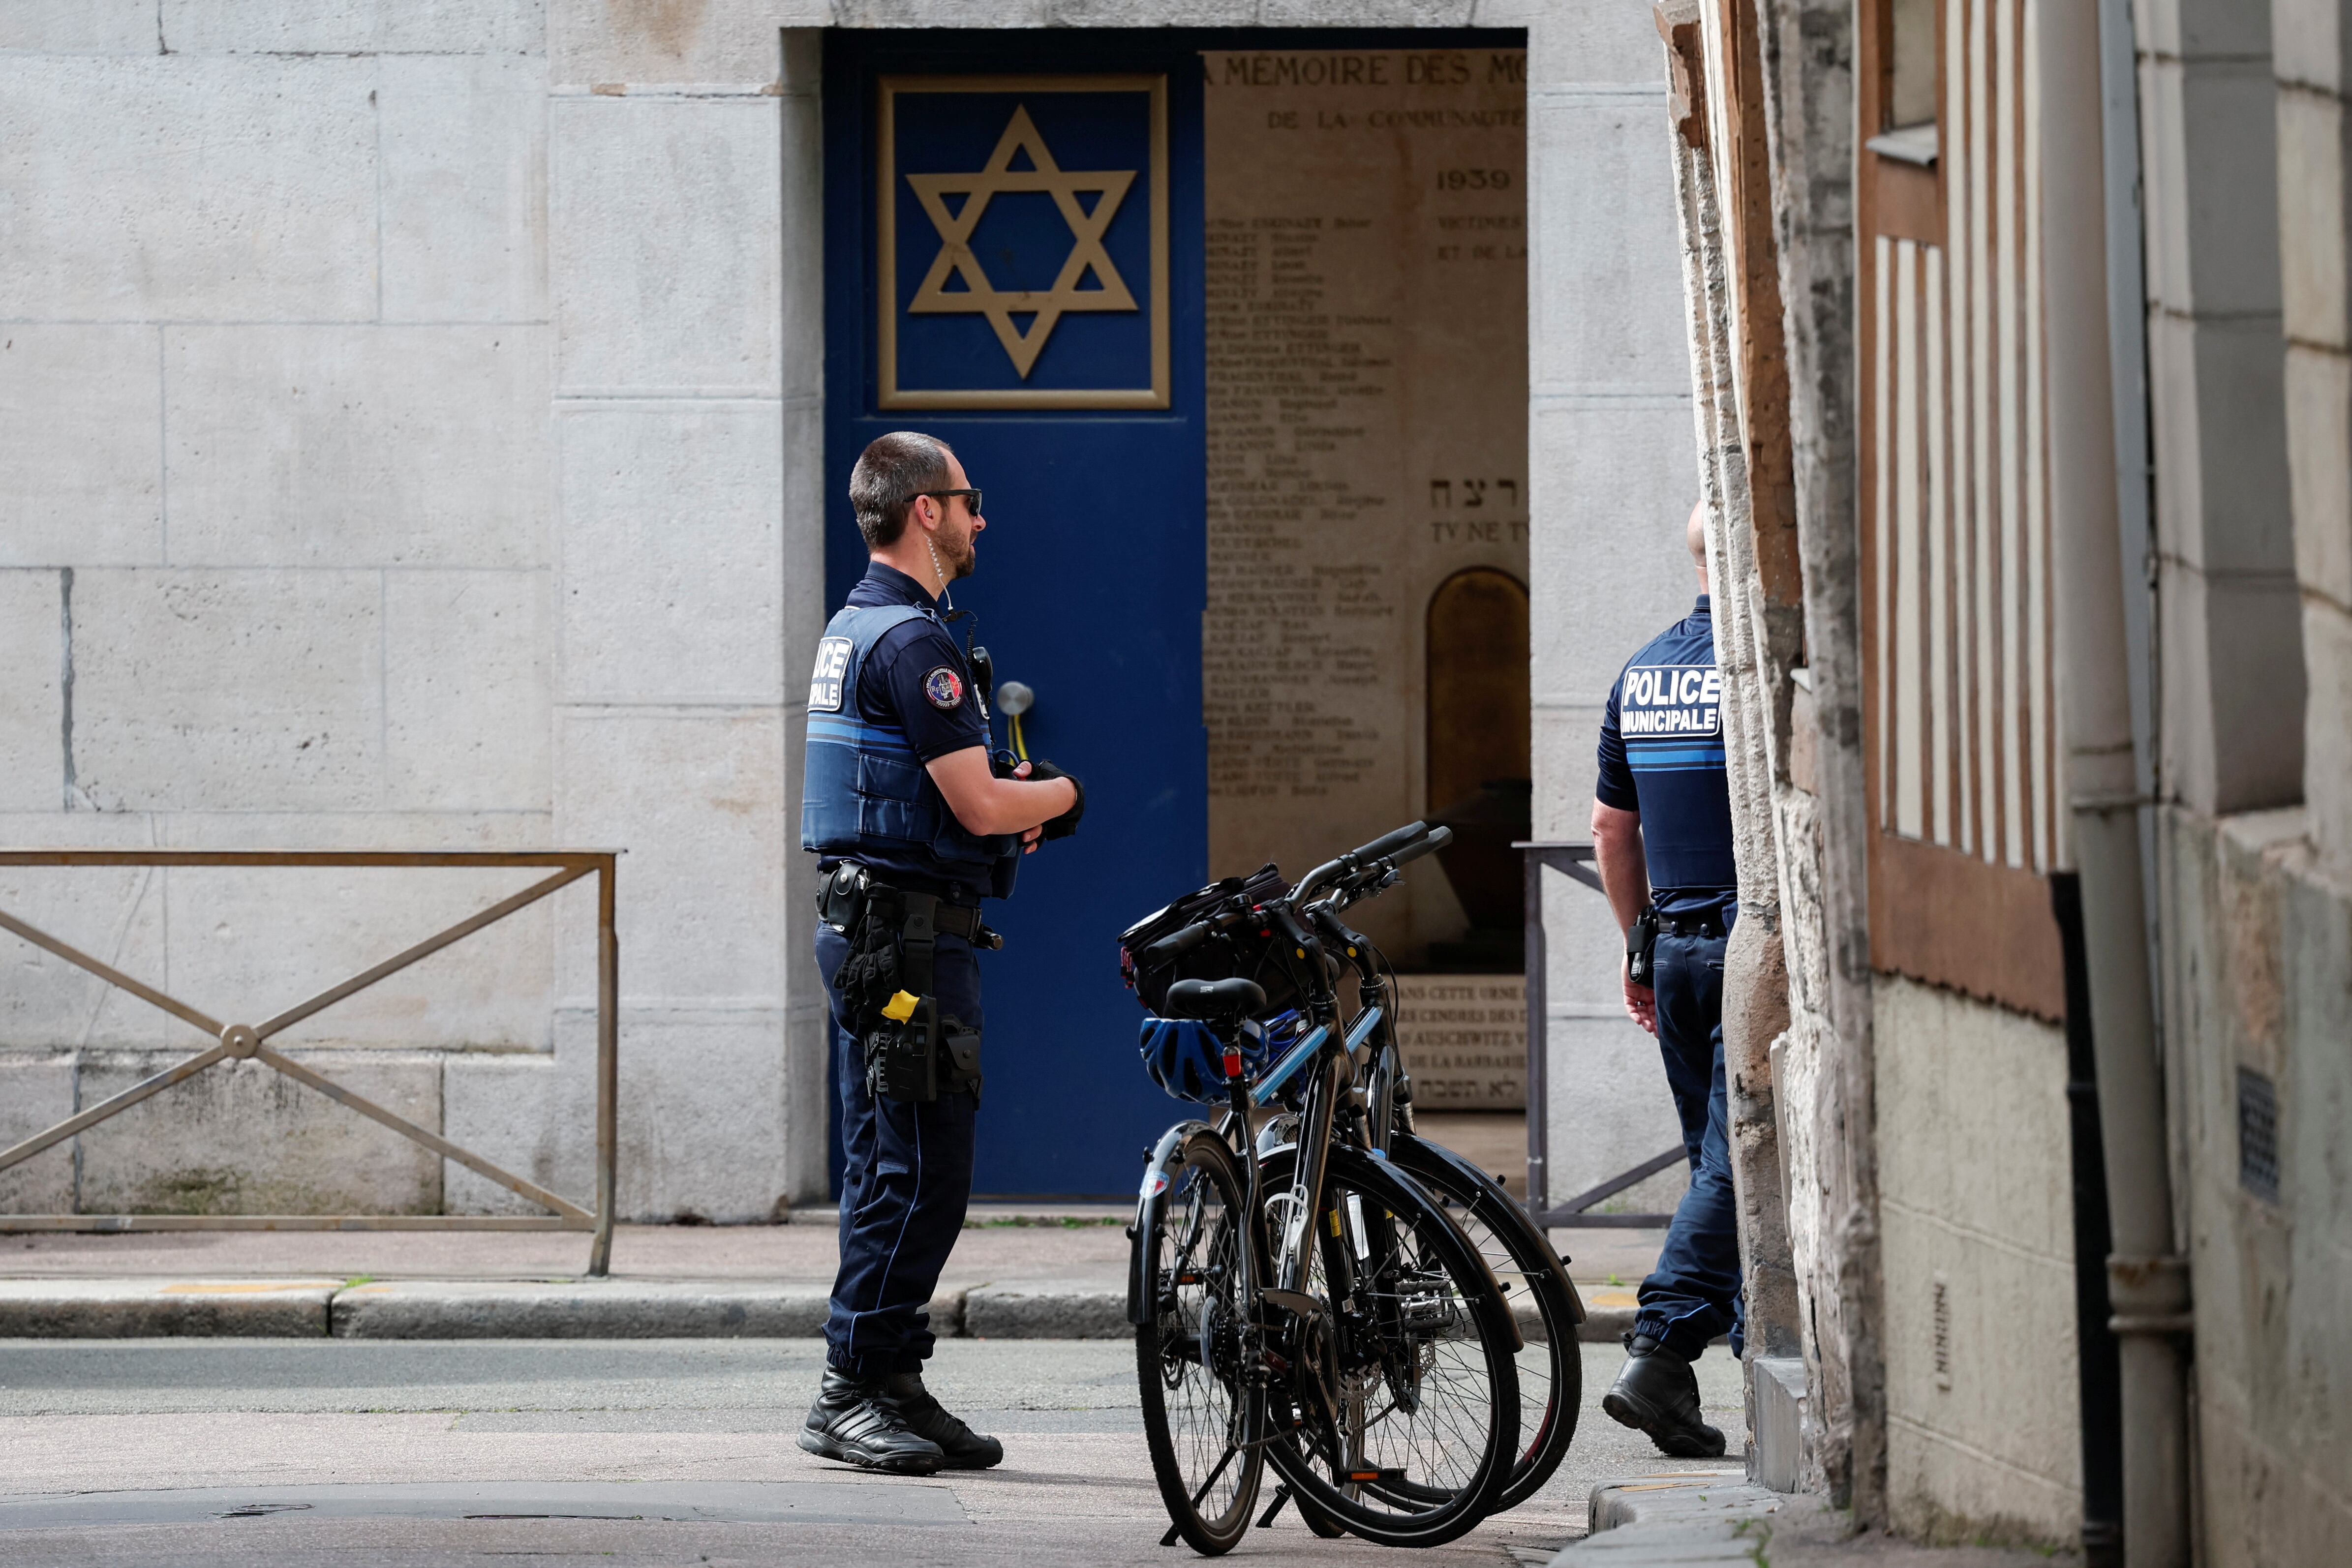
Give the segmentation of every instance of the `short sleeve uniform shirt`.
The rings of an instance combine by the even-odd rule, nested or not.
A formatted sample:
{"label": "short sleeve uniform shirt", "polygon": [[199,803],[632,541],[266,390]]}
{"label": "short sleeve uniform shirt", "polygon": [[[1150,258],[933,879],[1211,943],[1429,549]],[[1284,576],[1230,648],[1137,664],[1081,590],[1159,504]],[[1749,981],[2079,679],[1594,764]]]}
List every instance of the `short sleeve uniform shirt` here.
{"label": "short sleeve uniform shirt", "polygon": [[1709,598],[1700,595],[1693,612],[1644,646],[1625,667],[1609,695],[1601,727],[1596,797],[1612,808],[1638,812],[1654,903],[1664,913],[1696,919],[1727,909],[1737,895],[1725,747],[1720,714],[1721,679],[1716,660]]}
{"label": "short sleeve uniform shirt", "polygon": [[[859,680],[860,710],[899,727],[920,760],[926,764],[960,750],[989,745],[990,732],[978,694],[972,689],[965,656],[943,624],[927,617],[909,620],[882,634],[867,655]],[[936,610],[938,601],[914,579],[877,560],[851,591],[845,602],[852,607],[908,604]]]}

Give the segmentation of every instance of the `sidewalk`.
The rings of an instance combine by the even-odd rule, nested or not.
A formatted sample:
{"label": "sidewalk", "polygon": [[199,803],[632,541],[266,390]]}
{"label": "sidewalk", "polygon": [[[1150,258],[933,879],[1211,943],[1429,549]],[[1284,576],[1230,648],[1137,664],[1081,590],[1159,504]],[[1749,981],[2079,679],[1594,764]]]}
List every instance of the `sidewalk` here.
{"label": "sidewalk", "polygon": [[[0,1235],[0,1338],[230,1334],[396,1338],[808,1337],[820,1333],[838,1257],[830,1216],[810,1213],[784,1225],[744,1227],[619,1226],[608,1279],[587,1279],[585,1233],[453,1231],[42,1233]],[[1084,1338],[1124,1336],[1129,1247],[1125,1207],[976,1205],[930,1304],[935,1333],[972,1338]],[[1555,1232],[1577,1260],[1571,1268],[1590,1315],[1582,1338],[1613,1341],[1630,1321],[1633,1285],[1656,1256],[1655,1232]]]}
{"label": "sidewalk", "polygon": [[1849,1518],[1816,1497],[1771,1493],[1759,1486],[1664,1474],[1595,1487],[1590,1510],[1591,1533],[1551,1556],[1547,1568],[1710,1568],[1751,1565],[1755,1568],[2048,1568],[2052,1563],[2080,1562],[2077,1556],[2027,1548],[1929,1546],[1875,1532],[1854,1533]]}

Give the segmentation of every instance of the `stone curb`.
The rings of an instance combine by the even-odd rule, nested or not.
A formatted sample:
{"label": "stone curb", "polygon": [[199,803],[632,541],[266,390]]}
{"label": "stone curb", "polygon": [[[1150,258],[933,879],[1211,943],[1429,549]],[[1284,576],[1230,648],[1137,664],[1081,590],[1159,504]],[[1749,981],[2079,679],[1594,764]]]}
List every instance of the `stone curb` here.
{"label": "stone curb", "polygon": [[826,1291],[816,1285],[772,1286],[688,1281],[398,1281],[365,1284],[338,1291],[331,1306],[331,1333],[337,1337],[363,1339],[585,1338],[810,1338],[821,1335],[827,1311]]}
{"label": "stone curb", "polygon": [[[41,1280],[0,1281],[0,1338],[212,1335],[385,1339],[722,1337],[811,1338],[821,1336],[828,1308],[826,1287],[818,1284],[679,1281],[383,1281],[346,1287],[339,1281]],[[932,1331],[941,1337],[1010,1339],[1114,1339],[1129,1334],[1124,1287],[1043,1281],[992,1281],[942,1291],[929,1304]],[[1592,1308],[1578,1333],[1582,1341],[1613,1343],[1631,1326],[1632,1308]],[[1540,1331],[1532,1311],[1520,1312],[1521,1331],[1532,1341]]]}
{"label": "stone curb", "polygon": [[[0,1338],[80,1338],[193,1335],[378,1339],[572,1338],[818,1338],[828,1313],[827,1288],[817,1284],[677,1281],[385,1281],[349,1286],[335,1281],[42,1280],[0,1281]],[[943,1338],[1118,1338],[1129,1334],[1124,1288],[1006,1281],[944,1290],[929,1303],[932,1332]]]}
{"label": "stone curb", "polygon": [[342,1287],[341,1280],[236,1281],[131,1278],[92,1281],[0,1280],[0,1338],[96,1338],[184,1336],[320,1337],[328,1333],[331,1301]]}
{"label": "stone curb", "polygon": [[964,1337],[1021,1339],[1108,1339],[1128,1337],[1134,1332],[1127,1318],[1126,1291],[1092,1287],[990,1283],[972,1287],[963,1292],[961,1329]]}
{"label": "stone curb", "polygon": [[1732,1475],[1664,1474],[1600,1484],[1590,1494],[1590,1535],[1556,1553],[1548,1568],[1592,1568],[1597,1563],[1617,1568],[1680,1568],[1684,1565],[1756,1564],[1770,1531],[1759,1526],[1797,1500]]}
{"label": "stone curb", "polygon": [[1595,1306],[1587,1302],[1585,1322],[1578,1325],[1577,1337],[1581,1343],[1620,1343],[1625,1335],[1631,1333],[1638,1309],[1632,1306]]}

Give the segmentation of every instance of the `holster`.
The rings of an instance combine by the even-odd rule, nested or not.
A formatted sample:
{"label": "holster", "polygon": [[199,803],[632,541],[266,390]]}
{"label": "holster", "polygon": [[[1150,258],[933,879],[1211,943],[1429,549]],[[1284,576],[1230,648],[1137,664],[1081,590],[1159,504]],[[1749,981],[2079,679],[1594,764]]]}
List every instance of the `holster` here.
{"label": "holster", "polygon": [[1645,908],[1637,917],[1628,935],[1628,977],[1633,985],[1654,987],[1655,943],[1660,931],[1660,917],[1655,908]]}
{"label": "holster", "polygon": [[[902,1021],[877,1017],[863,1037],[869,1093],[901,1102],[933,1103],[941,1092],[982,1092],[981,1033],[941,1011],[935,991],[936,953],[940,902],[935,895],[882,887],[868,881],[861,891],[866,899],[886,898],[895,909],[900,989],[917,998],[913,1012]],[[959,924],[966,925],[976,946],[1000,945],[973,915],[958,910]],[[838,872],[827,883],[828,892],[840,878]]]}

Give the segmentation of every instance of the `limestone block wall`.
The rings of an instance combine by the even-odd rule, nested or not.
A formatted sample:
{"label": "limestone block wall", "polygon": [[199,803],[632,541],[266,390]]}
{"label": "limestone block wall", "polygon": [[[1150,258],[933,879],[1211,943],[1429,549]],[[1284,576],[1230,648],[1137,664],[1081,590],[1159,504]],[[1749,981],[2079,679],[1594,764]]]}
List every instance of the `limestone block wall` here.
{"label": "limestone block wall", "polygon": [[[784,235],[782,194],[814,183],[814,53],[788,84],[781,34],[687,79],[655,50],[629,82],[599,21],[550,17],[534,0],[421,6],[158,4],[12,6],[0,26],[0,840],[15,844],[394,848],[625,846],[619,904],[624,960],[623,1207],[633,1216],[759,1218],[823,1186],[821,1138],[787,1139],[787,1103],[817,1092],[790,1069],[787,647],[814,635],[817,313],[782,298],[788,261],[814,280],[814,233]],[[579,890],[504,925],[289,1034],[324,1070],[569,1193],[586,1193],[593,985],[592,896]],[[519,873],[158,871],[23,873],[0,886],[0,903],[211,1011],[262,1017],[523,883]],[[479,1209],[512,1200],[265,1072],[218,1070],[0,1178],[11,1208]],[[0,1004],[0,1139],[31,1130],[204,1043],[189,1029],[10,940]]]}
{"label": "limestone block wall", "polygon": [[1881,975],[1874,988],[1889,1510],[1895,1530],[1929,1540],[1994,1538],[2057,1545],[2078,1540],[2083,1515],[2065,1038],[2061,1028],[1898,976]]}
{"label": "limestone block wall", "polygon": [[[717,0],[697,6],[562,0],[457,0],[430,6],[289,0],[10,5],[0,24],[0,841],[18,845],[621,847],[624,1212],[758,1219],[824,1189],[823,1001],[806,967],[808,872],[793,845],[801,723],[794,675],[822,621],[820,31],[824,26],[1165,26],[1166,9],[1137,0]],[[1687,603],[1679,521],[1694,492],[1655,37],[1638,5],[1214,0],[1184,14],[1198,26],[1526,26],[1530,31],[1532,463],[1539,832],[1583,837],[1597,710],[1618,664]],[[567,1191],[583,1187],[593,967],[588,894],[574,891],[290,1035],[463,1141]],[[244,1017],[328,984],[520,884],[514,876],[89,871],[0,878],[0,904],[208,1009]],[[98,1133],[0,1176],[11,1207],[498,1207],[509,1200],[465,1173],[342,1156],[284,1097],[232,1076],[159,1100],[206,1149],[111,1171]],[[1564,885],[1553,904],[1556,1191],[1571,1191],[1674,1141],[1653,1047],[1615,1012],[1616,936],[1596,897]],[[31,1129],[199,1041],[190,1030],[13,945],[0,993],[0,1138]]]}
{"label": "limestone block wall", "polygon": [[2352,1180],[2341,1154],[2352,1104],[2352,888],[2314,861],[2303,810],[2284,810],[2216,821],[2173,810],[2159,818],[2166,961],[2167,1072],[2176,1152],[2176,1200],[2183,1209],[2197,1322],[2195,1383],[2202,1561],[2225,1568],[2326,1561],[2340,1552],[2344,1521],[2352,1515],[2352,1348],[2343,1335],[2343,1304],[2352,1291]]}

